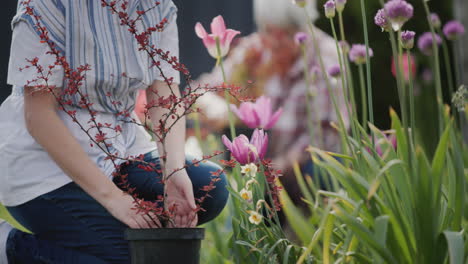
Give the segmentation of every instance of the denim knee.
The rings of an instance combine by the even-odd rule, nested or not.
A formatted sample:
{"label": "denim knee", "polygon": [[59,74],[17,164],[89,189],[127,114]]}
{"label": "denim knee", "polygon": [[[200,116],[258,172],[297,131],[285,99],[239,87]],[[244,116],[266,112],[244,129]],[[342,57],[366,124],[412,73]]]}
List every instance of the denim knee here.
{"label": "denim knee", "polygon": [[[203,175],[202,179],[193,179],[196,198],[203,199],[201,206],[203,210],[199,212],[199,225],[211,221],[219,215],[225,207],[228,201],[229,193],[226,187],[228,183],[225,173],[217,173],[222,171],[221,167],[212,162],[207,162],[198,168],[199,172]],[[212,181],[214,188],[207,188]]]}

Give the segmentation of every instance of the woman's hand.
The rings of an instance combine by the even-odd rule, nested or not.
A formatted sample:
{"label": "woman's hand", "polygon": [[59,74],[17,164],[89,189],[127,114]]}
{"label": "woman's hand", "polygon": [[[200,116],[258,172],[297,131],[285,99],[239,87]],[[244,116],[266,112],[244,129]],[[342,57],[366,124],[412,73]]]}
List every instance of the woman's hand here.
{"label": "woman's hand", "polygon": [[135,207],[134,199],[130,195],[126,194],[119,190],[117,190],[115,194],[114,194],[103,202],[103,206],[116,218],[131,228],[137,229],[148,228],[158,228],[162,227],[159,221],[157,216],[152,213],[145,214],[139,213],[134,209]]}
{"label": "woman's hand", "polygon": [[166,203],[166,208],[175,208],[173,220],[172,227],[195,227],[198,221],[196,210],[196,206],[194,198],[192,183],[190,179],[187,174],[186,169],[178,171],[169,177],[165,184],[166,184],[166,189],[167,195],[165,203]]}

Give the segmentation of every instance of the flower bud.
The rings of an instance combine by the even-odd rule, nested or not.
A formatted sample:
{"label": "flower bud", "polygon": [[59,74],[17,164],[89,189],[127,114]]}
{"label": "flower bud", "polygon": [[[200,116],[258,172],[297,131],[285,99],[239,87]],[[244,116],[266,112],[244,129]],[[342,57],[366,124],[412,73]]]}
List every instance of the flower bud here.
{"label": "flower bud", "polygon": [[339,65],[335,65],[331,66],[328,70],[328,74],[332,77],[335,78],[339,78],[341,75],[341,69]]}
{"label": "flower bud", "polygon": [[295,40],[296,44],[300,45],[304,44],[307,40],[308,39],[308,35],[306,33],[302,32],[297,32],[295,36]]}
{"label": "flower bud", "polygon": [[330,0],[326,2],[324,6],[325,12],[325,16],[330,19],[334,18],[336,14],[336,6],[334,1],[332,0]]}
{"label": "flower bud", "polygon": [[401,43],[403,48],[408,49],[412,49],[414,46],[414,42],[415,32],[411,31],[405,31],[401,33]]}
{"label": "flower bud", "polygon": [[430,21],[433,27],[437,29],[439,29],[441,26],[441,21],[439,17],[436,13],[431,13],[430,17]]}
{"label": "flower bud", "polygon": [[347,0],[335,0],[336,6],[337,11],[341,13],[341,11],[342,13],[344,9],[347,2]]}

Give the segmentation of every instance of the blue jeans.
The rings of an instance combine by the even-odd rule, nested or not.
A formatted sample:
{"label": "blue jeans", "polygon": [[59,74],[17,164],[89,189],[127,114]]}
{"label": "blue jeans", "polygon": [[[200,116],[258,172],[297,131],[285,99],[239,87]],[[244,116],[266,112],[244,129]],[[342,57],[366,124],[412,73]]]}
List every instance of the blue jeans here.
{"label": "blue jeans", "polygon": [[[128,244],[124,239],[123,232],[128,227],[116,219],[103,207],[75,183],[70,183],[60,188],[40,196],[22,205],[7,208],[15,219],[35,234],[28,234],[15,229],[10,233],[7,243],[7,253],[10,264],[31,264],[36,263],[59,264],[70,264],[77,263],[90,264],[113,263],[130,263]],[[163,194],[163,185],[161,181],[161,175],[155,172],[148,172],[134,164],[121,166],[121,174],[128,174],[128,182],[130,186],[136,188],[138,195],[147,200],[155,200],[157,196]],[[210,191],[210,197],[206,199],[202,206],[206,211],[198,214],[199,224],[205,223],[215,218],[224,208],[228,198],[227,183],[225,175],[221,174],[214,190]],[[201,163],[197,166],[192,165],[191,160],[187,159],[187,171],[193,185],[195,198],[202,197],[207,193],[200,188],[209,184],[212,178],[211,173],[221,168],[212,162]],[[154,153],[146,153],[144,160],[159,165],[159,160]],[[119,178],[115,178],[114,182],[119,186]]]}

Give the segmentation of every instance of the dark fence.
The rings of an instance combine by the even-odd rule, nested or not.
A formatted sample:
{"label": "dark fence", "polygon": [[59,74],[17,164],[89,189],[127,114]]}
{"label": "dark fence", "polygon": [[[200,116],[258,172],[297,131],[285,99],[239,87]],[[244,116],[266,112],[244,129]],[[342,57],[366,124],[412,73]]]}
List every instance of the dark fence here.
{"label": "dark fence", "polygon": [[11,31],[10,22],[15,13],[17,4],[17,0],[7,0],[2,2],[2,7],[0,10],[0,17],[1,33],[3,41],[0,44],[0,104],[11,92],[11,88],[6,84],[9,56],[10,49]]}

